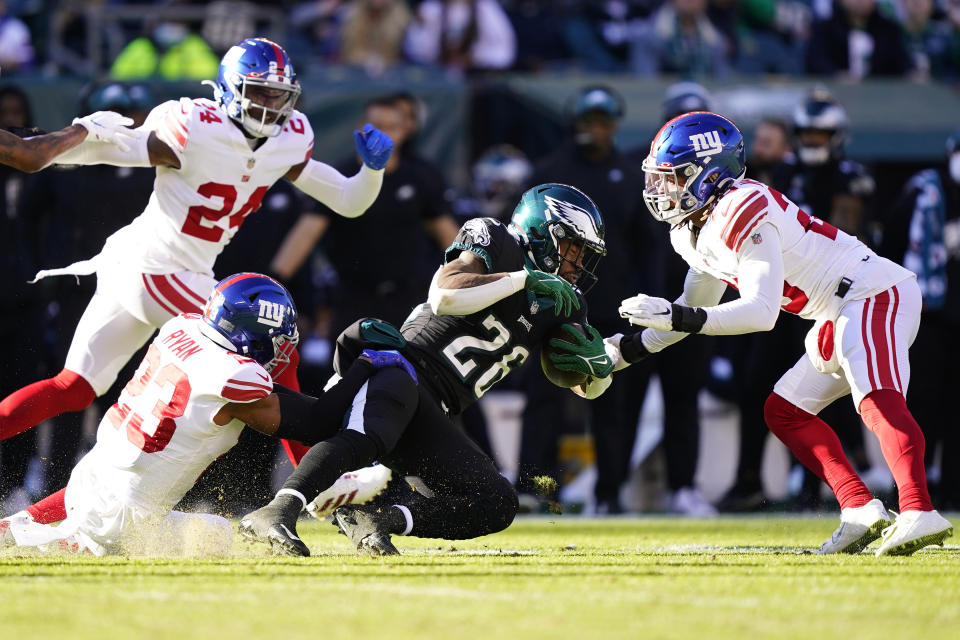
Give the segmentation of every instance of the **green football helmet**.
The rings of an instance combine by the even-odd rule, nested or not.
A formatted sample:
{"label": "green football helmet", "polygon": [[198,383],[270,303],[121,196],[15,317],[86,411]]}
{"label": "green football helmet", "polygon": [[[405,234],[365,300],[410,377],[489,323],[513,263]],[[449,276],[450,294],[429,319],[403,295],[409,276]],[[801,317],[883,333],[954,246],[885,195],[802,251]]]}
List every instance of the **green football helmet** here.
{"label": "green football helmet", "polygon": [[[564,261],[574,265],[577,274],[574,283],[584,294],[596,283],[595,269],[601,257],[606,254],[604,239],[604,226],[599,210],[588,196],[572,186],[554,183],[549,183],[536,186],[524,192],[510,220],[510,229],[520,237],[526,246],[529,260],[536,269],[556,275]],[[562,256],[559,250],[560,242],[565,239],[575,240]]]}

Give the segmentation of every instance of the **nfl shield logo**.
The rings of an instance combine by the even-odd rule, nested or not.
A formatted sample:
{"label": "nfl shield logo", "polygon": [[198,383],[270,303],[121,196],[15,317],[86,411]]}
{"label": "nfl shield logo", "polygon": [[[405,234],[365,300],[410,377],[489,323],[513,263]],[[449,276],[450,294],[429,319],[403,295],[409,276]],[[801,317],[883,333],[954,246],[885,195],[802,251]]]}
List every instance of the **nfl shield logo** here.
{"label": "nfl shield logo", "polygon": [[247,169],[251,169],[255,166],[255,162],[256,162],[255,158],[249,158],[247,162]]}
{"label": "nfl shield logo", "polygon": [[762,242],[762,238],[761,234],[758,232],[751,236],[751,241],[752,239],[753,244],[759,244]]}

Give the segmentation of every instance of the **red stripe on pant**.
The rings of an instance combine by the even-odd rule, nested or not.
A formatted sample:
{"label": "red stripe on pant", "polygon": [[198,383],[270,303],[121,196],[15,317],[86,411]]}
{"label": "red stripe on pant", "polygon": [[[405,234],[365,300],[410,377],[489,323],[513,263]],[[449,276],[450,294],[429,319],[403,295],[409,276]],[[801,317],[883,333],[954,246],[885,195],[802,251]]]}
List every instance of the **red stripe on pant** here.
{"label": "red stripe on pant", "polygon": [[887,328],[892,322],[890,295],[888,291],[884,291],[875,297],[874,309],[871,318],[870,327],[878,376],[879,388],[895,389],[891,367],[891,345],[887,337]]}
{"label": "red stripe on pant", "polygon": [[[300,391],[300,386],[296,374],[297,369],[299,362],[299,352],[295,349],[290,355],[290,361],[282,371],[273,377],[273,381],[295,391]],[[282,445],[293,465],[297,466],[310,447],[299,442],[288,440],[281,440]]]}
{"label": "red stripe on pant", "polygon": [[836,434],[824,421],[794,405],[775,393],[770,393],[764,407],[764,417],[768,427],[791,451],[799,461],[830,486],[837,498],[841,508],[861,507],[872,499],[870,492],[856,473],[843,451],[842,446]]}

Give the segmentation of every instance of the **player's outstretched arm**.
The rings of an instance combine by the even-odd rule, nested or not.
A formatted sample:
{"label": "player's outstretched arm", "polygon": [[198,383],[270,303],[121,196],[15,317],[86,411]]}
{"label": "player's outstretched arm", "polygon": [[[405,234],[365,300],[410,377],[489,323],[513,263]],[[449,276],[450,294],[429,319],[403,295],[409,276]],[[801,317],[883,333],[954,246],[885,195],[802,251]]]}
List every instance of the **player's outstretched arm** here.
{"label": "player's outstretched arm", "polygon": [[365,382],[380,369],[390,367],[404,368],[416,381],[416,374],[412,366],[402,355],[395,351],[366,351],[354,362],[340,381],[318,397],[302,394],[275,384],[273,393],[262,399],[248,403],[228,403],[215,415],[214,422],[220,426],[236,419],[262,433],[279,438],[294,440],[310,445],[330,437],[340,430],[344,415]]}
{"label": "player's outstretched arm", "polygon": [[517,292],[527,289],[536,294],[552,298],[555,303],[555,312],[560,315],[580,306],[579,300],[571,285],[560,277],[529,269],[512,272],[487,273],[486,265],[482,259],[471,251],[462,251],[456,258],[439,269],[433,278],[428,296],[428,302],[436,315],[467,315],[481,310]]}
{"label": "player's outstretched arm", "polygon": [[71,125],[59,131],[39,135],[25,139],[7,131],[0,129],[0,163],[23,172],[32,173],[40,170],[49,164],[56,157],[62,153],[79,145],[87,136],[87,132],[84,127],[77,125]]}

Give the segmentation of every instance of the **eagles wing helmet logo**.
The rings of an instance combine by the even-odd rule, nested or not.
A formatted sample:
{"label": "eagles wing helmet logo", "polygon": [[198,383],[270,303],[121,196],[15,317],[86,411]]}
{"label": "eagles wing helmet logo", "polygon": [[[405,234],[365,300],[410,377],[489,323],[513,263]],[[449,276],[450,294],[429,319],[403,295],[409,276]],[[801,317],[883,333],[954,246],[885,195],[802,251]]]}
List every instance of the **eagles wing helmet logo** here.
{"label": "eagles wing helmet logo", "polygon": [[483,221],[479,219],[472,219],[465,223],[462,230],[467,240],[472,244],[478,246],[489,246],[491,239],[489,230]]}
{"label": "eagles wing helmet logo", "polygon": [[578,235],[596,244],[603,244],[594,225],[594,220],[588,212],[578,206],[566,201],[556,199],[546,195],[544,199],[549,211],[548,219],[560,220],[577,231]]}

